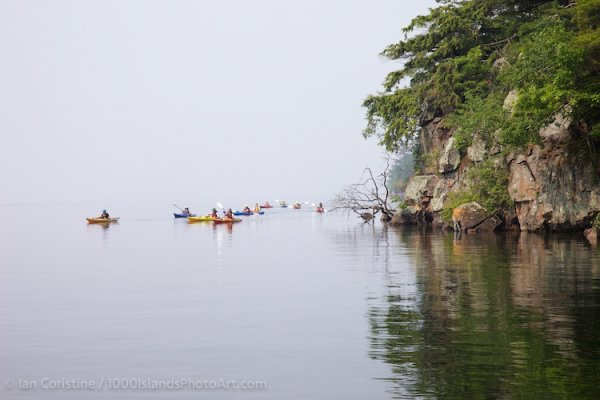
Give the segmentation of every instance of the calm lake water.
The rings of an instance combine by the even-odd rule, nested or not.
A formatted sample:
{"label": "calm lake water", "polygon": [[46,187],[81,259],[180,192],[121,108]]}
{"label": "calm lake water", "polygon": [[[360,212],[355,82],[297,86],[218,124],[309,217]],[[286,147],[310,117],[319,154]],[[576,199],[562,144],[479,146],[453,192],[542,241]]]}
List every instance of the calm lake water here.
{"label": "calm lake water", "polygon": [[[106,227],[86,224],[83,217],[98,213],[96,206],[0,206],[0,399],[324,399],[469,398],[597,398],[600,384],[600,257],[582,236],[545,237],[532,234],[465,236],[460,241],[442,233],[363,224],[352,216],[334,213],[319,215],[306,210],[276,209],[231,227],[174,220],[169,205],[120,204],[108,208],[113,216],[121,216],[120,223]],[[255,390],[222,387],[223,383],[266,386]],[[172,383],[195,382],[196,388],[174,389]],[[144,384],[163,384],[161,389],[139,389]],[[221,385],[215,389],[198,387],[199,382]]]}

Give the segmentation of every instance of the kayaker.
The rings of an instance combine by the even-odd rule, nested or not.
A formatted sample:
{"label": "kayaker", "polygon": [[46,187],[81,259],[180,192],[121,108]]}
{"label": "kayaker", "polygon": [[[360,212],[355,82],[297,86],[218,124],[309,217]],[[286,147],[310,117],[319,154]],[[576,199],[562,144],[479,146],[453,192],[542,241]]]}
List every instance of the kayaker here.
{"label": "kayaker", "polygon": [[217,210],[214,207],[211,212],[210,217],[215,218],[219,218]]}
{"label": "kayaker", "polygon": [[254,213],[255,211],[255,213],[259,213],[260,211],[260,207],[258,203],[255,203]]}
{"label": "kayaker", "polygon": [[247,206],[245,206],[243,210],[244,213],[252,213],[251,209]]}
{"label": "kayaker", "polygon": [[224,218],[231,219],[233,219],[233,212],[231,208],[229,209],[228,209],[224,216]]}
{"label": "kayaker", "polygon": [[104,219],[109,219],[110,217],[110,216],[105,209],[103,209],[101,214],[99,218]]}
{"label": "kayaker", "polygon": [[187,207],[183,209],[182,214],[182,215],[189,216],[191,213],[188,207]]}
{"label": "kayaker", "polygon": [[267,200],[264,205],[264,208],[270,208],[271,206],[269,202]]}

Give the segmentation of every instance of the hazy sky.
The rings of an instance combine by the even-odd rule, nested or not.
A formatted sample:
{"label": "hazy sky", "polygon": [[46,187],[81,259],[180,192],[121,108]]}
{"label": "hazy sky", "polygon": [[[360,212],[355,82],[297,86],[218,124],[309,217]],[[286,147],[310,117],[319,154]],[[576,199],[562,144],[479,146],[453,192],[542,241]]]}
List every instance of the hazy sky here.
{"label": "hazy sky", "polygon": [[434,0],[421,1],[389,0],[205,1],[123,1],[56,1],[0,0],[0,203],[63,201],[175,201],[191,204],[202,198],[238,201],[271,200],[277,198],[318,201],[328,199],[343,186],[360,178],[364,166],[380,167],[383,153],[374,140],[363,140],[364,112],[360,105],[366,95],[379,91],[386,73],[399,66],[377,56],[384,47],[402,37],[401,29],[415,16],[435,5]]}

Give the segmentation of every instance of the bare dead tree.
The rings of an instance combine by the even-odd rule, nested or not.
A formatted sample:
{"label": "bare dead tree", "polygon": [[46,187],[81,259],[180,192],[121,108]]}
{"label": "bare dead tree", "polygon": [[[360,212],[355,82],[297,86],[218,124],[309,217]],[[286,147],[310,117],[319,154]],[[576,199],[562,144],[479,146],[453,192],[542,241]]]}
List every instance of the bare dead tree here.
{"label": "bare dead tree", "polygon": [[393,215],[395,211],[390,202],[391,195],[388,185],[390,165],[390,158],[386,158],[386,167],[382,173],[375,175],[369,167],[365,168],[361,182],[346,186],[341,192],[336,195],[332,202],[333,209],[343,209],[357,214],[366,222],[372,220],[378,213],[382,213],[382,219],[389,221]]}

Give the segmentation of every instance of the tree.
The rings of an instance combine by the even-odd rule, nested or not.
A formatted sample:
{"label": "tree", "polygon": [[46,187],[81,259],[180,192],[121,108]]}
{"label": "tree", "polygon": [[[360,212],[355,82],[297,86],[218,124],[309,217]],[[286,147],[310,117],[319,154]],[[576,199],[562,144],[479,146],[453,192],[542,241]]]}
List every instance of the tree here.
{"label": "tree", "polygon": [[[494,115],[498,115],[499,135],[493,139],[507,145],[521,146],[538,140],[537,131],[568,104],[575,120],[583,120],[591,135],[600,135],[600,32],[600,0],[559,1],[543,0],[438,0],[439,5],[426,15],[417,17],[404,29],[405,39],[387,47],[382,53],[385,58],[402,62],[402,68],[389,74],[383,85],[383,91],[364,100],[367,122],[363,135],[378,137],[381,145],[391,152],[411,145],[425,123],[436,116],[447,117],[458,115],[465,118],[455,118],[453,128],[468,130],[467,135],[477,134],[468,123]],[[505,97],[510,90],[516,90],[519,95],[513,113],[506,113],[497,99]],[[483,116],[482,103],[487,107]]]}

